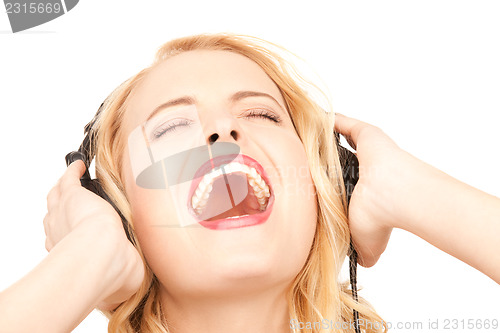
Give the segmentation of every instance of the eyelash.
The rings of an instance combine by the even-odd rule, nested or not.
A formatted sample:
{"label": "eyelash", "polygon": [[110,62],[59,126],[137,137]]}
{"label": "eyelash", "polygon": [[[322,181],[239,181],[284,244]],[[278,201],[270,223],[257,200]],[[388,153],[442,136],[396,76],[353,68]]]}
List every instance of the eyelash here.
{"label": "eyelash", "polygon": [[177,122],[173,122],[166,124],[163,125],[156,129],[153,133],[153,139],[157,139],[169,132],[171,132],[175,131],[177,127],[183,127],[191,125],[192,123],[191,121],[184,119],[182,119]]}
{"label": "eyelash", "polygon": [[[174,132],[178,127],[183,127],[191,125],[192,123],[190,120],[182,119],[177,122],[173,122],[163,125],[156,129],[153,133],[153,140],[159,139],[161,137],[165,134],[170,132]],[[277,115],[273,113],[266,110],[251,110],[248,114],[244,116],[245,118],[250,117],[267,119],[277,124],[281,124],[281,118]]]}
{"label": "eyelash", "polygon": [[279,124],[281,123],[281,118],[277,115],[269,111],[260,109],[261,110],[252,110],[246,115],[243,117],[251,117],[267,119],[276,123]]}

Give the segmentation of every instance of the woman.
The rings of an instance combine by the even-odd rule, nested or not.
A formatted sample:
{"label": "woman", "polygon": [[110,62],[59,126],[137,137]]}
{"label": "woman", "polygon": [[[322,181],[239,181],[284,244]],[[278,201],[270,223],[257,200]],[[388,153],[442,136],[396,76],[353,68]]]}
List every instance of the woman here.
{"label": "woman", "polygon": [[[326,320],[324,331],[355,331],[349,324],[354,308],[365,322],[367,332],[383,331],[382,320],[366,301],[354,302],[346,284],[338,280],[340,269],[349,249],[350,229],[363,266],[372,266],[384,250],[393,227],[405,228],[482,271],[498,281],[500,274],[492,259],[496,245],[492,235],[500,230],[491,217],[500,216],[498,199],[467,187],[403,152],[376,127],[339,115],[334,125],[357,149],[362,172],[349,207],[350,225],[346,222],[348,213],[330,113],[325,113],[308,95],[303,86],[283,60],[254,39],[228,35],[203,35],[174,40],[160,48],[154,64],[121,85],[107,99],[92,131],[95,136],[96,174],[106,192],[127,221],[132,242],[128,241],[118,214],[106,201],[81,187],[79,179],[86,169],[81,161],[75,161],[48,195],[48,213],[44,221],[49,255],[36,269],[2,294],[0,303],[14,305],[0,317],[3,327],[23,323],[25,331],[32,329],[15,305],[30,301],[32,322],[51,331],[70,331],[96,306],[110,318],[109,332],[183,332],[258,331],[285,332]],[[178,202],[170,191],[146,189],[138,183],[130,134],[146,123],[152,112],[166,103],[174,109],[195,106],[206,144],[225,142],[237,144],[242,154],[253,158],[272,194],[264,203],[264,212],[272,208],[272,213],[261,223],[223,229],[179,227]],[[457,213],[451,201],[437,209],[434,204],[435,194],[421,183],[422,177],[446,191],[463,191],[467,204]],[[471,233],[470,218],[463,212],[479,203],[485,208],[482,229]],[[483,253],[471,251],[470,247],[480,241],[485,244]],[[452,221],[457,231],[453,236],[442,234]],[[470,245],[457,245],[453,237],[468,238]],[[163,135],[167,127],[156,127],[152,133]],[[410,204],[416,198],[421,211]],[[312,329],[302,331],[321,332],[315,324]],[[189,125],[175,122],[177,129]],[[403,180],[407,187],[398,187]]]}

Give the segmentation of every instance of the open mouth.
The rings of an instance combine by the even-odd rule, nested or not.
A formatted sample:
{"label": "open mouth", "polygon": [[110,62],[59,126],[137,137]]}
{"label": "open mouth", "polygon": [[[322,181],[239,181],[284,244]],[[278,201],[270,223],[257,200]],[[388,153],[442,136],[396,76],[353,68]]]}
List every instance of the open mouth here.
{"label": "open mouth", "polygon": [[201,225],[213,229],[225,229],[235,227],[247,226],[265,222],[270,213],[274,197],[269,181],[261,165],[253,159],[245,155],[226,155],[213,158],[205,166],[200,167],[191,186],[188,202],[188,210]]}

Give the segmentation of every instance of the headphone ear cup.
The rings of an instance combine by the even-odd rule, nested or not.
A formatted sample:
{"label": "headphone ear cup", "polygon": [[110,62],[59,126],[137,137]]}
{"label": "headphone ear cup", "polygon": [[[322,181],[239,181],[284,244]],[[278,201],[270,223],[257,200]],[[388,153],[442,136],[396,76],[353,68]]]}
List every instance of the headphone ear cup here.
{"label": "headphone ear cup", "polygon": [[82,179],[84,178],[80,179],[80,180],[82,187],[83,187],[96,194],[102,197],[103,191],[102,187],[100,185],[96,180],[88,179]]}
{"label": "headphone ear cup", "polygon": [[97,179],[81,179],[80,181],[83,187],[103,198],[105,200],[112,206],[119,215],[121,219],[124,230],[128,239],[131,243],[135,244],[135,242],[133,241],[128,229],[129,225],[128,221],[126,219],[121,212],[114,203],[105,192],[103,188]]}
{"label": "headphone ear cup", "polygon": [[346,148],[340,145],[340,135],[338,132],[334,132],[335,139],[337,148],[339,154],[339,158],[342,169],[342,174],[346,192],[347,202],[349,203],[352,194],[355,186],[359,178],[359,162],[355,154]]}
{"label": "headphone ear cup", "polygon": [[338,145],[339,156],[342,169],[342,174],[344,182],[346,193],[348,203],[349,203],[356,184],[357,184],[359,177],[359,162],[356,156],[350,151],[342,146]]}

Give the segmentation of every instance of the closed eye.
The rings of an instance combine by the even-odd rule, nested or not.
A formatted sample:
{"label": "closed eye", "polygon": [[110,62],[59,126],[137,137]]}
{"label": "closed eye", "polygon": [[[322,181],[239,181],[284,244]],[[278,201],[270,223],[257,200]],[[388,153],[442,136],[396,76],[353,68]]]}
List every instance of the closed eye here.
{"label": "closed eye", "polygon": [[154,130],[153,135],[153,140],[156,140],[168,133],[176,131],[178,128],[182,127],[186,127],[192,125],[192,121],[185,119],[181,119],[176,121],[165,123],[160,126]]}
{"label": "closed eye", "polygon": [[280,116],[276,115],[276,114],[264,109],[253,109],[243,116],[245,118],[251,117],[255,118],[259,118],[266,119],[278,124],[281,124],[282,120],[281,120]]}

